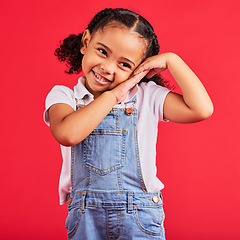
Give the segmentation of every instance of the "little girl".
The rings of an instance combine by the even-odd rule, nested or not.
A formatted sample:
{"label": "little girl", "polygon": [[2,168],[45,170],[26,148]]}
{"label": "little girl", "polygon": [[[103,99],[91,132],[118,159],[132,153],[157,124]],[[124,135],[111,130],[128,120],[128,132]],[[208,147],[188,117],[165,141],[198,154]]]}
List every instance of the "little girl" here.
{"label": "little girl", "polygon": [[[56,49],[55,54],[60,61],[66,61],[68,69],[67,73],[78,73],[83,71],[85,77],[80,77],[77,84],[73,89],[63,86],[55,86],[47,96],[44,120],[50,127],[52,134],[61,145],[63,159],[63,163],[59,186],[60,196],[60,204],[68,203],[68,216],[66,222],[68,239],[89,239],[93,240],[106,239],[165,239],[163,223],[164,217],[162,196],[160,192],[163,188],[163,184],[156,176],[156,146],[158,122],[168,120],[180,123],[187,123],[200,121],[209,117],[213,111],[212,103],[205,89],[198,78],[183,61],[180,57],[173,53],[164,53],[158,55],[159,47],[158,41],[151,25],[141,16],[126,9],[111,9],[107,8],[97,13],[84,32],[78,35],[71,35]],[[158,73],[168,69],[182,91],[183,96],[170,91],[163,86],[164,82]]]}

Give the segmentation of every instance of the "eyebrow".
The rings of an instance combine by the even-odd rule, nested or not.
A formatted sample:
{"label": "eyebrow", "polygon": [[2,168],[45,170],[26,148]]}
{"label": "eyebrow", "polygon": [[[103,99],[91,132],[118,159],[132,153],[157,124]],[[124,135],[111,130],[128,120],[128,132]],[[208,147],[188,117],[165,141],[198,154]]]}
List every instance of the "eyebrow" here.
{"label": "eyebrow", "polygon": [[[101,45],[103,47],[108,50],[108,51],[112,53],[112,50],[108,47],[102,43],[101,42],[97,42],[97,44]],[[127,58],[123,57],[122,57],[124,60],[130,63],[135,66],[135,63]]]}

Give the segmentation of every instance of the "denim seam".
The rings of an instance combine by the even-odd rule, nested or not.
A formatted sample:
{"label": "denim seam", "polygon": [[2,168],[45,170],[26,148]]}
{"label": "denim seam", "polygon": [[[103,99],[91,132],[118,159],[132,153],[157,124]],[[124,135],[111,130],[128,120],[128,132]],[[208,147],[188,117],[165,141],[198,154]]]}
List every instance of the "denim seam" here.
{"label": "denim seam", "polygon": [[108,235],[109,239],[118,239],[120,235],[120,226],[121,214],[121,210],[117,209],[116,211],[117,215],[117,233],[115,237],[114,237],[112,232],[110,232],[109,223],[109,209],[105,209],[107,210],[107,227]]}
{"label": "denim seam", "polygon": [[72,192],[74,189],[74,165],[75,161],[74,163],[75,158],[74,154],[75,154],[74,146],[72,146],[71,149],[71,182]]}
{"label": "denim seam", "polygon": [[[128,205],[126,203],[113,205],[110,205],[106,203],[107,204],[102,203],[96,204],[92,204],[86,203],[85,207],[87,208],[88,207],[96,207],[111,208],[120,208],[120,207],[124,209],[128,210]],[[144,208],[158,208],[163,206],[161,205],[155,205],[157,206],[149,205],[137,204],[133,204],[133,207]]]}
{"label": "denim seam", "polygon": [[123,190],[122,183],[121,173],[120,169],[117,169],[117,173],[118,185],[119,190]]}
{"label": "denim seam", "polygon": [[[125,191],[115,191],[117,192],[113,191],[115,192],[110,191],[112,192],[100,191],[101,192],[94,190],[88,190],[88,193],[103,194],[126,194],[129,192]],[[136,196],[141,195],[147,195],[145,196],[151,195],[158,196],[159,192],[134,192],[135,197]],[[77,194],[85,192],[83,191],[77,191],[75,192],[70,193],[72,194]]]}
{"label": "denim seam", "polygon": [[68,210],[71,210],[73,208],[80,208],[81,204],[80,202],[74,204],[68,205]]}
{"label": "denim seam", "polygon": [[101,135],[99,134],[103,133],[107,135],[111,135],[110,134],[114,135],[118,135],[121,136],[123,131],[126,131],[124,130],[119,129],[107,128],[103,128],[99,129],[101,128],[97,129],[99,128],[95,129],[89,134],[92,135]]}
{"label": "denim seam", "polygon": [[117,230],[117,237],[116,235],[117,239],[118,239],[120,235],[120,226],[121,214],[121,210],[117,210],[117,227],[118,225]]}
{"label": "denim seam", "polygon": [[143,180],[142,175],[141,167],[140,163],[139,154],[138,139],[137,130],[136,119],[138,118],[137,113],[135,108],[134,110],[133,118],[134,124],[133,122],[134,130],[135,147],[135,153],[137,168],[138,176],[142,190],[145,192],[147,192],[146,187]]}
{"label": "denim seam", "polygon": [[86,165],[83,167],[87,168],[87,169],[92,171],[102,176],[103,176],[109,173],[118,169],[122,168],[124,166],[121,164],[117,164],[114,166],[110,168],[106,169],[107,170],[109,171],[104,171],[104,173],[101,173],[99,172],[103,170],[99,170],[99,169],[92,166],[88,164],[84,164]]}
{"label": "denim seam", "polygon": [[107,213],[107,233],[110,239],[110,237],[109,234],[110,236],[109,232],[110,234],[109,229],[109,211],[110,210],[106,209]]}
{"label": "denim seam", "polygon": [[[122,143],[122,147],[121,158],[121,162],[123,167],[125,166],[126,148],[126,142],[127,130],[123,130],[124,135],[123,133]],[[123,189],[122,180],[121,178],[121,190]],[[121,173],[122,175],[122,170]]]}
{"label": "denim seam", "polygon": [[116,123],[115,121],[116,125],[115,128],[118,129],[119,129],[119,112],[117,110],[115,115],[116,117]]}
{"label": "denim seam", "polygon": [[86,188],[89,189],[89,185],[91,181],[90,170],[88,169],[86,169]]}

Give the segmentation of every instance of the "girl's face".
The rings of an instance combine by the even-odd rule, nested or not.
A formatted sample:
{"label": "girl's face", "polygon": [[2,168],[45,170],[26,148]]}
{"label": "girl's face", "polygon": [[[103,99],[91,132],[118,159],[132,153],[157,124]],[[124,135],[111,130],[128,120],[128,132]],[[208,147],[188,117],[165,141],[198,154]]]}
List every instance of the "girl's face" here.
{"label": "girl's face", "polygon": [[87,29],[84,33],[82,40],[83,47],[81,49],[81,53],[84,55],[82,61],[82,69],[86,78],[86,89],[93,94],[95,98],[105,91],[113,89],[118,85],[128,79],[136,68],[143,60],[147,42],[145,39],[139,37],[137,33],[132,31],[125,27],[119,27],[108,25],[103,30],[99,30],[91,36],[90,32]]}

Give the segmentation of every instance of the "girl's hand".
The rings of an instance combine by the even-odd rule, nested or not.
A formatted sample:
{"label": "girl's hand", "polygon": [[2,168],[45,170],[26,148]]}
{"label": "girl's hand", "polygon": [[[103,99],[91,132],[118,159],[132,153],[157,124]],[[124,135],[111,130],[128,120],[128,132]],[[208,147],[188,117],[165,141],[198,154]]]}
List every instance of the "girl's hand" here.
{"label": "girl's hand", "polygon": [[162,54],[156,55],[148,58],[134,71],[134,75],[138,74],[142,72],[148,71],[147,75],[146,73],[146,78],[150,78],[154,76],[154,75],[163,71],[167,69],[168,68],[167,63],[168,56],[172,53],[164,53]]}
{"label": "girl's hand", "polygon": [[117,103],[119,103],[125,100],[130,89],[131,89],[139,82],[140,82],[143,77],[150,71],[147,70],[143,70],[145,71],[142,71],[137,74],[131,75],[130,78],[120,84],[110,91],[115,95]]}
{"label": "girl's hand", "polygon": [[168,69],[182,91],[182,95],[172,92],[169,93],[165,99],[163,112],[164,118],[174,122],[185,123],[195,122],[203,120],[207,118],[212,114],[213,110],[213,106],[210,98],[208,95],[206,90],[201,82],[198,78],[182,59],[177,55],[173,53],[164,53],[159,55],[153,56],[145,60],[134,72],[136,75],[142,73],[140,72],[148,71],[146,77],[150,78],[154,75]]}
{"label": "girl's hand", "polygon": [[147,78],[151,78],[153,76],[157,73],[159,73],[167,69],[167,62],[168,56],[172,54],[170,53],[164,53],[159,55],[153,56],[145,60],[133,73],[129,79],[124,82],[120,84],[112,90],[111,91],[115,94],[117,102],[118,103],[119,103],[125,100],[127,95],[128,91],[132,88],[139,82],[140,82],[143,77],[146,76]]}

